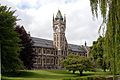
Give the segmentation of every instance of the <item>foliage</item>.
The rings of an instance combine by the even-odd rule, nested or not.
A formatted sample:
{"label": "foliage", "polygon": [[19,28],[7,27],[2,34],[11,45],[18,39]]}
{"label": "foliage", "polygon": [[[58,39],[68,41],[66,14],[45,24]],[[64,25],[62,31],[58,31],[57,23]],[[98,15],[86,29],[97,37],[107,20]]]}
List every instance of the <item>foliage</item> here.
{"label": "foliage", "polygon": [[97,17],[98,13],[98,7],[100,8],[101,14],[103,18],[103,22],[101,26],[100,25],[100,29],[102,27],[106,27],[106,32],[104,36],[105,38],[104,40],[105,44],[104,42],[105,46],[104,46],[105,48],[106,58],[109,62],[110,60],[110,67],[114,75],[117,73],[118,74],[120,74],[120,58],[119,60],[120,56],[120,1],[118,0],[90,0],[91,9],[94,16],[96,14]]}
{"label": "foliage", "polygon": [[69,54],[66,58],[62,60],[62,63],[64,67],[68,70],[73,71],[74,74],[76,72],[74,71],[79,71],[81,76],[83,71],[87,71],[92,69],[92,64],[88,58],[83,56],[76,55],[72,54]]}
{"label": "foliage", "polygon": [[96,76],[98,77],[95,76],[93,77],[87,77],[75,78],[67,78],[62,80],[106,80],[106,78],[104,77],[100,77]]}
{"label": "foliage", "polygon": [[24,66],[28,69],[32,69],[34,66],[33,66],[35,54],[34,55],[33,48],[32,47],[33,43],[29,34],[28,35],[23,26],[17,26],[15,30],[17,30],[15,31],[19,34],[20,40],[21,38],[22,49],[20,53],[20,58],[23,62]]}
{"label": "foliage", "polygon": [[17,33],[13,30],[15,30],[14,26],[16,25],[16,20],[17,20],[16,16],[14,16],[15,11],[11,11],[10,8],[9,8],[6,6],[4,6],[0,5],[0,43],[1,47],[0,45],[1,51],[1,57],[2,55],[1,60],[2,60],[1,65],[2,74],[3,72],[14,71],[20,69],[22,67],[22,63],[19,58],[20,47],[19,46],[21,45],[17,44],[21,41],[20,40]]}
{"label": "foliage", "polygon": [[100,36],[97,41],[94,41],[93,44],[92,48],[90,50],[90,56],[92,60],[93,64],[94,62],[94,67],[96,68],[100,68],[104,70],[105,72],[108,67],[107,64],[110,62],[106,61],[106,58],[104,54],[104,45],[103,47],[104,43],[103,40],[104,42],[104,37],[102,37]]}

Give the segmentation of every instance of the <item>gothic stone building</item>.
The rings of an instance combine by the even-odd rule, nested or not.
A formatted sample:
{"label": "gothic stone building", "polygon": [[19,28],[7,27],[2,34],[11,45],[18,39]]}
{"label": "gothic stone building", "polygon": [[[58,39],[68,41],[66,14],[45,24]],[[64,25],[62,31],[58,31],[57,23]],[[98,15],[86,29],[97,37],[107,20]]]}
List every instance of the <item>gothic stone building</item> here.
{"label": "gothic stone building", "polygon": [[36,56],[35,59],[35,63],[32,65],[34,65],[34,69],[61,69],[60,60],[64,58],[70,53],[77,55],[86,56],[87,56],[87,55],[89,51],[88,52],[88,47],[86,46],[86,42],[84,46],[82,44],[81,46],[72,44],[68,44],[67,40],[65,36],[66,24],[66,19],[64,15],[64,19],[60,11],[59,9],[58,12],[55,18],[54,19],[54,14],[53,17],[53,42],[52,40],[48,40],[39,38],[32,37],[33,42],[34,44],[33,43],[33,48],[35,52]]}

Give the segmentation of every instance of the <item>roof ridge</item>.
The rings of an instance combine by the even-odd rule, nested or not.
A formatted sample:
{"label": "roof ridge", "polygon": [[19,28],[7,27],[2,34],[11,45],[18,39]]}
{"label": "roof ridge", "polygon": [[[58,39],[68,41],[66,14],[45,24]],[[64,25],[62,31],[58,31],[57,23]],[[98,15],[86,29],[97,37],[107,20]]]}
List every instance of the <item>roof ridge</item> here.
{"label": "roof ridge", "polygon": [[53,40],[41,38],[35,37],[30,37],[33,38],[39,39],[46,40],[52,41]]}

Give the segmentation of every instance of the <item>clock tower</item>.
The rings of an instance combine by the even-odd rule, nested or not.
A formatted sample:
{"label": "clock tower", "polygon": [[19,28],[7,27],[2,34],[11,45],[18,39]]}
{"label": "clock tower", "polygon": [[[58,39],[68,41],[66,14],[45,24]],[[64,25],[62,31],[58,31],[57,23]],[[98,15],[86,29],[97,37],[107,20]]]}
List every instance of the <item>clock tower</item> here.
{"label": "clock tower", "polygon": [[66,24],[66,19],[65,15],[63,19],[63,17],[59,9],[58,11],[55,18],[54,19],[54,14],[53,17],[53,32],[54,30],[53,35],[53,44],[54,48],[58,49],[57,50],[57,55],[60,57],[68,55],[67,54],[66,50],[67,52],[67,41],[65,36]]}

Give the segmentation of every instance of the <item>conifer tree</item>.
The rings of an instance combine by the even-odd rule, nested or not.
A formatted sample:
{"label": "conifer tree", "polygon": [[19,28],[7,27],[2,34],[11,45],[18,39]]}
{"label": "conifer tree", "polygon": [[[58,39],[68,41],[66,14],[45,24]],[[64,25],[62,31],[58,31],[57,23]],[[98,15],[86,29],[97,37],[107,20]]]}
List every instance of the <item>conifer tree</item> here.
{"label": "conifer tree", "polygon": [[31,39],[30,34],[27,34],[27,33],[24,28],[23,26],[17,26],[16,28],[16,32],[19,33],[19,36],[21,40],[21,43],[20,44],[22,45],[22,49],[20,53],[20,58],[23,62],[24,66],[28,69],[32,69],[34,66],[33,67],[34,60],[35,54],[34,56],[33,48],[32,47],[33,43]]}
{"label": "conifer tree", "polygon": [[17,19],[16,16],[14,16],[15,11],[13,11],[9,8],[6,6],[4,6],[0,5],[0,43],[1,47],[0,45],[1,51],[1,69],[2,73],[11,71],[15,71],[22,68],[22,63],[20,59],[19,58],[20,47],[19,47],[20,45],[19,44],[20,40],[17,33],[16,34],[15,27]]}

